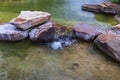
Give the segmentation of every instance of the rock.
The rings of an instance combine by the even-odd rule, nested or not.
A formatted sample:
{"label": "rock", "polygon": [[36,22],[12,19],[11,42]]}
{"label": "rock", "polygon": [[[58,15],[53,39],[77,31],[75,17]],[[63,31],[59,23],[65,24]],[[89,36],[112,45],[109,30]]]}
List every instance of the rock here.
{"label": "rock", "polygon": [[113,28],[115,28],[119,30],[120,30],[120,24],[115,25]]}
{"label": "rock", "polygon": [[100,35],[96,38],[94,42],[98,47],[99,48],[110,56],[114,59],[118,61],[120,61],[120,34],[102,34]]}
{"label": "rock", "polygon": [[120,21],[120,16],[119,15],[115,15],[114,17],[119,23]]}
{"label": "rock", "polygon": [[117,25],[110,28],[109,29],[107,32],[109,34],[120,34],[120,24]]}
{"label": "rock", "polygon": [[120,5],[114,4],[110,2],[106,2],[98,4],[98,9],[102,12],[114,14],[116,14],[120,13]]}
{"label": "rock", "polygon": [[41,41],[46,42],[53,41],[54,40],[54,36],[55,32],[54,23],[53,23],[49,21],[45,23],[32,30],[31,31],[29,34],[31,40],[34,41]]}
{"label": "rock", "polygon": [[103,33],[105,33],[105,31],[101,29],[90,25],[84,24],[78,24],[76,25],[75,25],[73,29],[77,37],[86,41],[94,40],[97,36]]}
{"label": "rock", "polygon": [[95,4],[86,4],[82,5],[82,9],[85,10],[97,12],[102,12],[107,13],[116,14],[120,13],[120,5],[109,2],[103,2],[105,3]]}
{"label": "rock", "polygon": [[46,12],[36,11],[21,11],[20,15],[9,22],[11,23],[15,25],[16,25],[17,28],[24,30],[26,30],[30,28],[41,24],[49,20],[51,15],[52,14],[50,14]]}
{"label": "rock", "polygon": [[16,29],[16,27],[14,25],[7,23],[0,25],[0,40],[13,41],[17,41],[25,39],[28,35],[28,32],[26,31],[24,31]]}
{"label": "rock", "polygon": [[96,4],[86,4],[82,5],[82,10],[84,10],[96,12],[100,12],[99,8],[98,10],[98,5]]}

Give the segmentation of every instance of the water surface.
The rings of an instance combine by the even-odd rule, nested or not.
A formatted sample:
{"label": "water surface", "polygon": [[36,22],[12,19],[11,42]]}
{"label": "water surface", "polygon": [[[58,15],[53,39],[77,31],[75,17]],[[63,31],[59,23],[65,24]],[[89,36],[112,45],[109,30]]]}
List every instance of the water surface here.
{"label": "water surface", "polygon": [[[48,46],[33,43],[28,39],[18,42],[10,42],[0,41],[0,80],[119,80],[120,78],[119,74],[120,70],[120,64],[117,62],[113,60],[108,56],[97,48],[91,43],[80,41],[72,46],[67,47],[63,50],[53,51],[46,47]],[[0,22],[7,22],[16,16],[23,10],[35,10],[46,11],[52,14],[52,20],[60,24],[67,25],[73,25],[77,23],[84,23],[89,24],[100,27],[110,27],[113,25],[117,24],[117,23],[112,16],[112,15],[101,14],[97,13],[93,13],[81,10],[81,6],[82,4],[91,3],[98,3],[108,1],[106,0],[0,0]]]}

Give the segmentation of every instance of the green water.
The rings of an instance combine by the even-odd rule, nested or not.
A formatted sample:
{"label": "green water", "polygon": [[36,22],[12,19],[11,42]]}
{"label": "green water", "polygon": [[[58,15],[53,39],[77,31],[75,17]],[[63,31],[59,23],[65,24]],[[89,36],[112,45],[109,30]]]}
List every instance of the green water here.
{"label": "green water", "polygon": [[[46,47],[48,46],[33,43],[28,39],[18,42],[8,42],[0,41],[0,80],[119,80],[120,78],[119,74],[120,70],[120,64],[112,59],[93,45],[92,43],[89,43],[81,41],[71,46],[64,48],[64,51],[60,50],[56,51],[50,50]],[[46,11],[52,14],[52,20],[60,24],[67,25],[73,25],[77,23],[82,23],[91,24],[95,26],[102,27],[110,27],[113,25],[117,24],[117,23],[112,16],[112,15],[101,14],[84,11],[81,10],[81,5],[87,3],[97,3],[106,1],[108,0],[0,0],[0,22],[7,22],[18,15],[22,10],[35,10]]]}

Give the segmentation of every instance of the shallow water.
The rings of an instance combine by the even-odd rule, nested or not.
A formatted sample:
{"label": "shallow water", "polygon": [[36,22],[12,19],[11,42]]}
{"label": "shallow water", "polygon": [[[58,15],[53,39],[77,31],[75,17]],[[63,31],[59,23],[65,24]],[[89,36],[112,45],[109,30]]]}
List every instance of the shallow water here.
{"label": "shallow water", "polygon": [[[38,44],[33,43],[27,39],[19,42],[8,42],[0,41],[0,80],[119,80],[120,78],[119,74],[120,70],[120,63],[113,60],[108,56],[97,48],[96,47],[96,46],[91,43],[80,41],[77,43],[71,46],[63,48],[65,49],[63,50],[56,50],[58,51],[51,50],[44,45]],[[111,27],[111,25],[114,25],[118,23],[113,19],[112,15],[107,15],[103,14],[93,13],[81,10],[81,5],[85,3],[97,3],[106,1],[108,0],[0,0],[0,22],[7,22],[13,18],[14,17],[18,15],[21,10],[38,10],[50,12],[52,15],[52,20],[59,23],[60,24],[69,25],[73,25],[77,23],[82,23],[91,24],[100,27]]]}

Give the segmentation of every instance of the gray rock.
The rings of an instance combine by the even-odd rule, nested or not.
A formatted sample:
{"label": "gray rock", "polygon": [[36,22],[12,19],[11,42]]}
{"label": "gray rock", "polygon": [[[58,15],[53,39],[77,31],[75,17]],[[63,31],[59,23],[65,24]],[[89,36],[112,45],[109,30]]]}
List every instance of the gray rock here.
{"label": "gray rock", "polygon": [[7,23],[5,24],[0,25],[0,40],[14,41],[17,41],[25,39],[28,35],[28,32],[26,31],[24,31],[16,29],[16,27],[14,25]]}
{"label": "gray rock", "polygon": [[100,35],[96,38],[94,42],[98,47],[99,48],[110,56],[114,59],[118,61],[120,61],[120,34],[102,34]]}
{"label": "gray rock", "polygon": [[30,28],[41,24],[49,20],[51,15],[52,14],[46,13],[48,12],[34,11],[21,11],[20,15],[9,22],[15,25],[17,26],[15,27],[22,29],[22,30],[26,30]]}
{"label": "gray rock", "polygon": [[45,23],[32,30],[31,31],[29,34],[31,40],[34,41],[43,41],[47,42],[52,41],[54,40],[54,36],[55,32],[54,23],[53,23],[49,21]]}
{"label": "gray rock", "polygon": [[105,33],[105,31],[101,29],[90,25],[84,24],[78,24],[76,25],[75,25],[73,29],[77,37],[86,41],[94,40],[95,38],[96,37],[101,34],[104,33]]}

